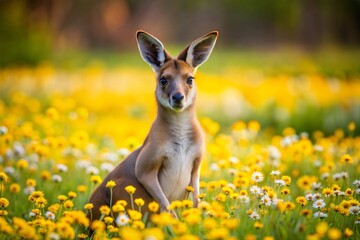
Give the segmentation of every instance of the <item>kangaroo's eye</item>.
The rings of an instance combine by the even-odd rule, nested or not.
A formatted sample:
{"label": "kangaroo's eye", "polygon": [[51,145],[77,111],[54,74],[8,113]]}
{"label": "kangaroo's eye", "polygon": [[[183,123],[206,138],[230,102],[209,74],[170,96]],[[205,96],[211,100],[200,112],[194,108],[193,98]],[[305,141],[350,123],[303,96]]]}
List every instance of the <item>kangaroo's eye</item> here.
{"label": "kangaroo's eye", "polygon": [[168,82],[167,79],[165,77],[161,77],[159,81],[160,84],[163,88],[167,83]]}
{"label": "kangaroo's eye", "polygon": [[186,83],[190,86],[192,86],[194,78],[193,77],[189,77],[188,79],[187,77]]}

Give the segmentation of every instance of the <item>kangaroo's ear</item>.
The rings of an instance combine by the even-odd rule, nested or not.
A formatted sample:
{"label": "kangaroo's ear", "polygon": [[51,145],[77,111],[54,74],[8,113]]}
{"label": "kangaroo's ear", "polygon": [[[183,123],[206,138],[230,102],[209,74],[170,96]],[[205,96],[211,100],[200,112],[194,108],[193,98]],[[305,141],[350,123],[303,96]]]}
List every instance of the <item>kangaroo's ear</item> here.
{"label": "kangaroo's ear", "polygon": [[213,31],[200,38],[196,40],[192,43],[179,54],[178,59],[182,60],[186,62],[192,67],[196,69],[199,66],[207,60],[211,53],[216,42],[218,36],[218,32],[217,31]]}
{"label": "kangaroo's ear", "polygon": [[136,35],[137,43],[140,53],[143,59],[152,67],[154,71],[157,71],[166,61],[170,59],[170,56],[166,51],[163,45],[158,39],[151,35],[143,31],[137,31]]}

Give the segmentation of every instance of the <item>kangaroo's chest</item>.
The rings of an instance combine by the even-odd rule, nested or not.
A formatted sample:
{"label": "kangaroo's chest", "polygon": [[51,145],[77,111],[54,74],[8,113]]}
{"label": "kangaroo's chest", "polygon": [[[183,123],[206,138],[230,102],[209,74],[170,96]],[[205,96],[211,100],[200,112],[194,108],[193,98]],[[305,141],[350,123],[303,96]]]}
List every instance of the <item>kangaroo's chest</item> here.
{"label": "kangaroo's chest", "polygon": [[167,198],[171,201],[179,199],[183,199],[185,195],[185,189],[190,183],[191,177],[191,173],[193,168],[194,162],[200,155],[200,147],[198,142],[196,142],[189,137],[180,135],[179,137],[175,137],[170,141],[165,144],[161,147],[161,153],[163,161],[162,167],[159,172],[159,181],[162,188]]}

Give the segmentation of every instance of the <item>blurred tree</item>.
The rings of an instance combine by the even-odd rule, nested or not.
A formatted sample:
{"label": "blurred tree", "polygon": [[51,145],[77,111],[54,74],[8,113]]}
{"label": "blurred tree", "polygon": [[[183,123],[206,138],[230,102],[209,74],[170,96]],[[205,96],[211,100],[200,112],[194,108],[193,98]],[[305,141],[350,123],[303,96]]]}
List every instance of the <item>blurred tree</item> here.
{"label": "blurred tree", "polygon": [[164,0],[141,1],[137,0],[79,0],[75,1],[65,0],[0,0],[0,49],[3,54],[0,64],[19,62],[35,63],[40,59],[46,58],[47,54],[52,51],[59,51],[76,48],[91,49],[120,49],[135,47],[134,34],[137,29],[143,29],[152,33],[165,41],[178,42],[187,41],[198,35],[214,29],[221,31],[221,39],[223,44],[245,47],[270,47],[283,44],[297,45],[314,48],[327,44],[335,44],[345,46],[359,46],[360,40],[360,0],[320,0],[316,1],[308,0],[280,0],[274,1],[252,0],[225,0],[221,1],[197,0],[170,1]]}

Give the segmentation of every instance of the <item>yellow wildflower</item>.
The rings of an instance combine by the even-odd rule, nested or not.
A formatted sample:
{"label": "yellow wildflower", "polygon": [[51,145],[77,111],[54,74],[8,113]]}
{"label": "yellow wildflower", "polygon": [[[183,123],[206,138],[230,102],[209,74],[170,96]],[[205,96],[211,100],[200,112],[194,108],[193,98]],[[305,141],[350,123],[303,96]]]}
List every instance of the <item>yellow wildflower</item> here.
{"label": "yellow wildflower", "polygon": [[116,183],[114,181],[110,180],[106,183],[106,187],[111,189],[116,186]]}
{"label": "yellow wildflower", "polygon": [[141,198],[136,198],[134,201],[135,204],[140,207],[144,205],[145,203],[143,199]]}
{"label": "yellow wildflower", "polygon": [[126,187],[125,186],[125,191],[129,194],[134,194],[136,190],[136,188],[130,185]]}
{"label": "yellow wildflower", "polygon": [[154,213],[158,211],[159,208],[159,204],[157,202],[153,201],[148,204],[148,208],[150,211]]}
{"label": "yellow wildflower", "polygon": [[0,198],[0,208],[5,208],[9,206],[9,202],[8,199],[4,198]]}

